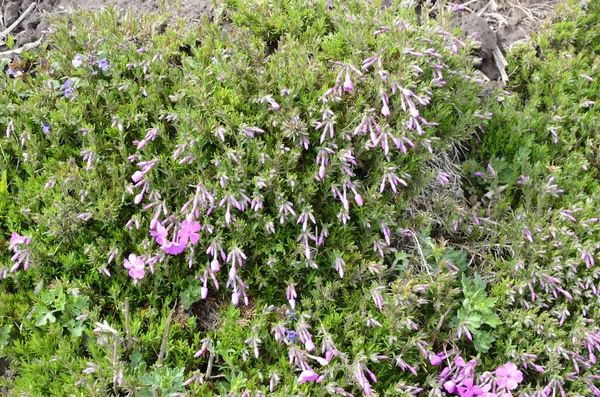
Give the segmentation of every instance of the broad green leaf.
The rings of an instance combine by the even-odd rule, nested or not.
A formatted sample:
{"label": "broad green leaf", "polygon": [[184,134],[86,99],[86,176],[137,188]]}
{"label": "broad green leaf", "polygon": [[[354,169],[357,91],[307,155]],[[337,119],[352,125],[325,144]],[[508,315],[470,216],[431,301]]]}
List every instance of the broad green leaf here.
{"label": "broad green leaf", "polygon": [[51,310],[50,312],[47,308],[37,309],[38,313],[38,318],[36,322],[36,326],[43,326],[47,324],[48,322],[53,324],[56,320],[55,316],[53,314]]}

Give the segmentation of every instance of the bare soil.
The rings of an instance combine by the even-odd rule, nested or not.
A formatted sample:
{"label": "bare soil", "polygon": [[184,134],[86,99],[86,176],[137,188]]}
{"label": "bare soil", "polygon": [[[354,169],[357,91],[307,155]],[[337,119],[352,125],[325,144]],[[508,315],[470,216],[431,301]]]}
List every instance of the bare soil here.
{"label": "bare soil", "polygon": [[552,13],[559,0],[458,0],[459,5],[455,8],[456,12],[452,21],[453,25],[459,27],[465,36],[469,35],[474,36],[481,44],[481,48],[475,54],[483,60],[479,68],[485,76],[492,81],[501,80],[501,75],[494,50],[497,46],[504,55],[512,45],[529,39],[534,31],[538,29],[548,18]]}
{"label": "bare soil", "polygon": [[1,33],[10,26],[33,4],[36,5],[10,33],[15,37],[16,47],[35,41],[41,37],[42,33],[48,26],[46,15],[57,15],[66,14],[80,9],[91,10],[99,10],[103,7],[113,5],[124,10],[132,10],[137,14],[143,14],[165,12],[173,16],[186,18],[191,23],[195,22],[203,15],[212,15],[212,6],[210,0],[114,0],[108,1],[100,0],[0,0],[0,41],[2,38]]}
{"label": "bare soil", "polygon": [[[496,45],[504,53],[513,44],[528,39],[553,10],[554,5],[560,0],[455,0],[459,3],[452,24],[461,28],[465,36],[472,35],[481,42],[481,47],[475,54],[482,59],[480,69],[492,82],[502,78],[494,52]],[[124,10],[132,9],[136,14],[166,12],[175,17],[184,17],[192,24],[203,15],[212,16],[211,0],[28,0],[0,0],[0,43],[3,41],[3,32],[34,4],[33,8],[10,33],[15,37],[16,47],[36,41],[48,26],[47,15],[67,14],[78,9],[97,10],[105,6],[113,5]],[[413,0],[407,2],[416,4],[419,10],[425,0]],[[392,0],[385,0],[385,6],[391,6]],[[0,44],[0,51],[7,49]],[[436,0],[428,0],[435,4]],[[440,5],[442,0],[437,0]]]}

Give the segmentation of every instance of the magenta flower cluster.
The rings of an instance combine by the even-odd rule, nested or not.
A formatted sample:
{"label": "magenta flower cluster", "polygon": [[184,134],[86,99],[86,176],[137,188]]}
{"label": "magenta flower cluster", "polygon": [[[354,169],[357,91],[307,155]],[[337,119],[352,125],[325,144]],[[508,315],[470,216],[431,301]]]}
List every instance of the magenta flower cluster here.
{"label": "magenta flower cluster", "polygon": [[[29,237],[23,236],[13,231],[9,244],[9,250],[12,250],[14,253],[10,260],[14,263],[9,272],[13,272],[19,269],[20,266],[23,265],[23,270],[27,270],[30,264],[30,257],[31,253],[28,247],[32,241]],[[6,274],[3,275],[6,277]]]}
{"label": "magenta flower cluster", "polygon": [[[476,396],[487,397],[513,397],[512,392],[517,389],[523,380],[523,374],[514,363],[510,362],[500,366],[493,372],[484,372],[481,376],[476,376],[475,371],[478,362],[476,358],[466,362],[461,356],[456,356],[454,360],[444,369],[440,375],[444,390],[450,394],[462,397],[472,397]],[[441,365],[440,357],[439,355],[430,360],[433,365]]]}

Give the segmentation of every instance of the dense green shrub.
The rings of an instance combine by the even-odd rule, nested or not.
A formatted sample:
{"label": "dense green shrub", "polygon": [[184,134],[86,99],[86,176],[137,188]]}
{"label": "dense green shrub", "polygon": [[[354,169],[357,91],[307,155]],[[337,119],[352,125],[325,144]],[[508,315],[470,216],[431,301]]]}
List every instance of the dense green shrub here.
{"label": "dense green shrub", "polygon": [[[14,395],[282,395],[443,395],[484,391],[490,397],[518,389],[524,395],[547,395],[565,390],[587,396],[594,382],[597,307],[595,254],[597,194],[595,145],[597,86],[597,9],[569,8],[555,29],[515,53],[510,65],[520,65],[502,102],[490,109],[468,55],[471,48],[430,19],[418,27],[411,11],[352,2],[327,10],[325,2],[293,0],[278,3],[231,1],[213,19],[187,30],[180,21],[169,25],[159,17],[140,19],[111,10],[98,14],[77,14],[52,26],[45,49],[10,63],[0,82],[1,171],[0,186],[0,244],[10,248],[1,255],[4,271],[0,294],[0,347],[15,374],[8,382]],[[467,146],[463,180],[457,167],[460,148]],[[558,145],[548,127],[560,127]],[[591,29],[579,32],[570,18]],[[556,74],[565,64],[573,74]],[[562,56],[568,43],[573,59]]]}
{"label": "dense green shrub", "polygon": [[[498,300],[496,308],[505,326],[497,333],[496,355],[504,355],[517,364],[524,363],[535,354],[538,364],[546,363],[538,385],[523,389],[531,395],[599,395],[597,365],[599,329],[597,323],[599,316],[597,251],[599,247],[598,206],[600,191],[598,183],[599,101],[598,62],[600,35],[600,6],[590,3],[588,11],[573,5],[566,5],[559,11],[551,29],[515,51],[509,60],[513,68],[512,95],[506,96],[470,158],[462,167],[470,175],[467,189],[481,198],[490,222],[488,239],[478,247],[484,265],[495,284],[493,294]],[[484,170],[489,162],[494,172]]]}
{"label": "dense green shrub", "polygon": [[[386,282],[404,278],[412,265],[398,266],[403,251],[411,247],[428,219],[406,217],[406,204],[432,182],[442,185],[457,177],[435,167],[435,160],[482,125],[481,85],[472,77],[467,46],[431,21],[419,28],[406,10],[402,16],[357,2],[326,11],[324,2],[289,1],[274,4],[230,2],[221,17],[183,33],[182,27],[164,28],[161,19],[139,20],[110,11],[95,15],[74,15],[69,23],[57,22],[48,36],[48,50],[10,65],[2,84],[3,168],[7,171],[1,223],[6,232],[16,232],[13,247],[24,259],[12,277],[15,290],[57,293],[51,282],[59,277],[65,289],[78,282],[92,309],[76,324],[46,306],[35,307],[30,337],[13,327],[11,337],[29,347],[49,327],[58,340],[47,344],[70,343],[96,360],[86,384],[100,390],[114,382],[106,367],[118,375],[113,389],[134,390],[120,378],[143,373],[126,371],[120,360],[134,357],[119,343],[125,343],[120,308],[125,297],[130,297],[134,335],[139,336],[144,360],[156,358],[162,335],[151,327],[140,310],[147,305],[165,313],[180,295],[188,309],[207,294],[221,300],[226,285],[234,304],[298,305],[296,329],[309,352],[312,338],[308,326],[331,333],[343,359],[331,373],[332,380],[355,383],[353,372],[343,369],[343,363],[355,362],[359,369],[370,350],[384,349],[390,329],[397,329],[398,344],[404,344],[416,322],[410,317],[423,315],[404,305],[391,310],[389,323],[380,331],[363,328],[383,321],[369,297],[381,308]],[[216,366],[228,376],[223,390],[258,389],[262,376],[254,372],[245,380],[228,379],[243,370],[243,339],[228,359],[236,333],[225,323],[219,333],[227,342],[227,351],[215,344]],[[174,323],[168,346],[184,354],[170,353],[170,365],[193,367],[189,345],[198,345],[198,334],[186,324],[180,332]],[[280,346],[266,340],[275,319],[265,315],[254,321],[252,334],[260,340],[264,365],[281,357]],[[31,378],[39,367],[20,366],[14,389],[41,392]],[[99,348],[73,338],[73,332],[90,334],[94,322],[106,319],[117,327],[97,328]],[[390,389],[399,375],[391,375],[388,363],[380,368],[390,374],[381,386]],[[235,29],[226,32],[218,22],[229,17]],[[82,373],[82,361],[68,363],[70,372]],[[285,381],[285,394],[299,391],[290,379]],[[352,302],[327,308],[329,299]],[[24,352],[14,349],[12,355],[21,363]],[[45,392],[58,386],[45,380]],[[172,333],[183,332],[187,335],[181,342]],[[61,385],[73,378],[54,380]],[[6,270],[12,267],[5,255]]]}

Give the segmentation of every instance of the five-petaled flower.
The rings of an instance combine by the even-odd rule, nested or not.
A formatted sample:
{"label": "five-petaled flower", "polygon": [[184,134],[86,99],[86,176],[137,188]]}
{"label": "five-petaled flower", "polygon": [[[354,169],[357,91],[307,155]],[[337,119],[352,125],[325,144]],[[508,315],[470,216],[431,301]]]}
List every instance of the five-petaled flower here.
{"label": "five-petaled flower", "polygon": [[500,366],[495,372],[495,373],[498,378],[496,382],[499,387],[508,389],[509,390],[513,390],[517,388],[519,384],[523,381],[523,374],[517,367],[514,363],[510,362]]}
{"label": "five-petaled flower", "polygon": [[84,58],[84,57],[80,55],[76,55],[73,59],[72,61],[72,65],[76,68],[78,68],[83,64]]}
{"label": "five-petaled flower", "polygon": [[192,244],[196,244],[199,240],[199,236],[198,232],[201,228],[199,221],[193,221],[191,217],[189,217],[181,224],[181,228],[178,232],[179,242],[185,245],[188,241]]}
{"label": "five-petaled flower", "polygon": [[98,66],[102,71],[106,71],[108,70],[110,65],[109,64],[108,60],[105,58],[98,60]]}
{"label": "five-petaled flower", "polygon": [[145,273],[145,263],[143,259],[139,257],[134,254],[130,254],[128,258],[124,259],[124,267],[129,270],[129,276],[133,278],[136,282],[144,277]]}

